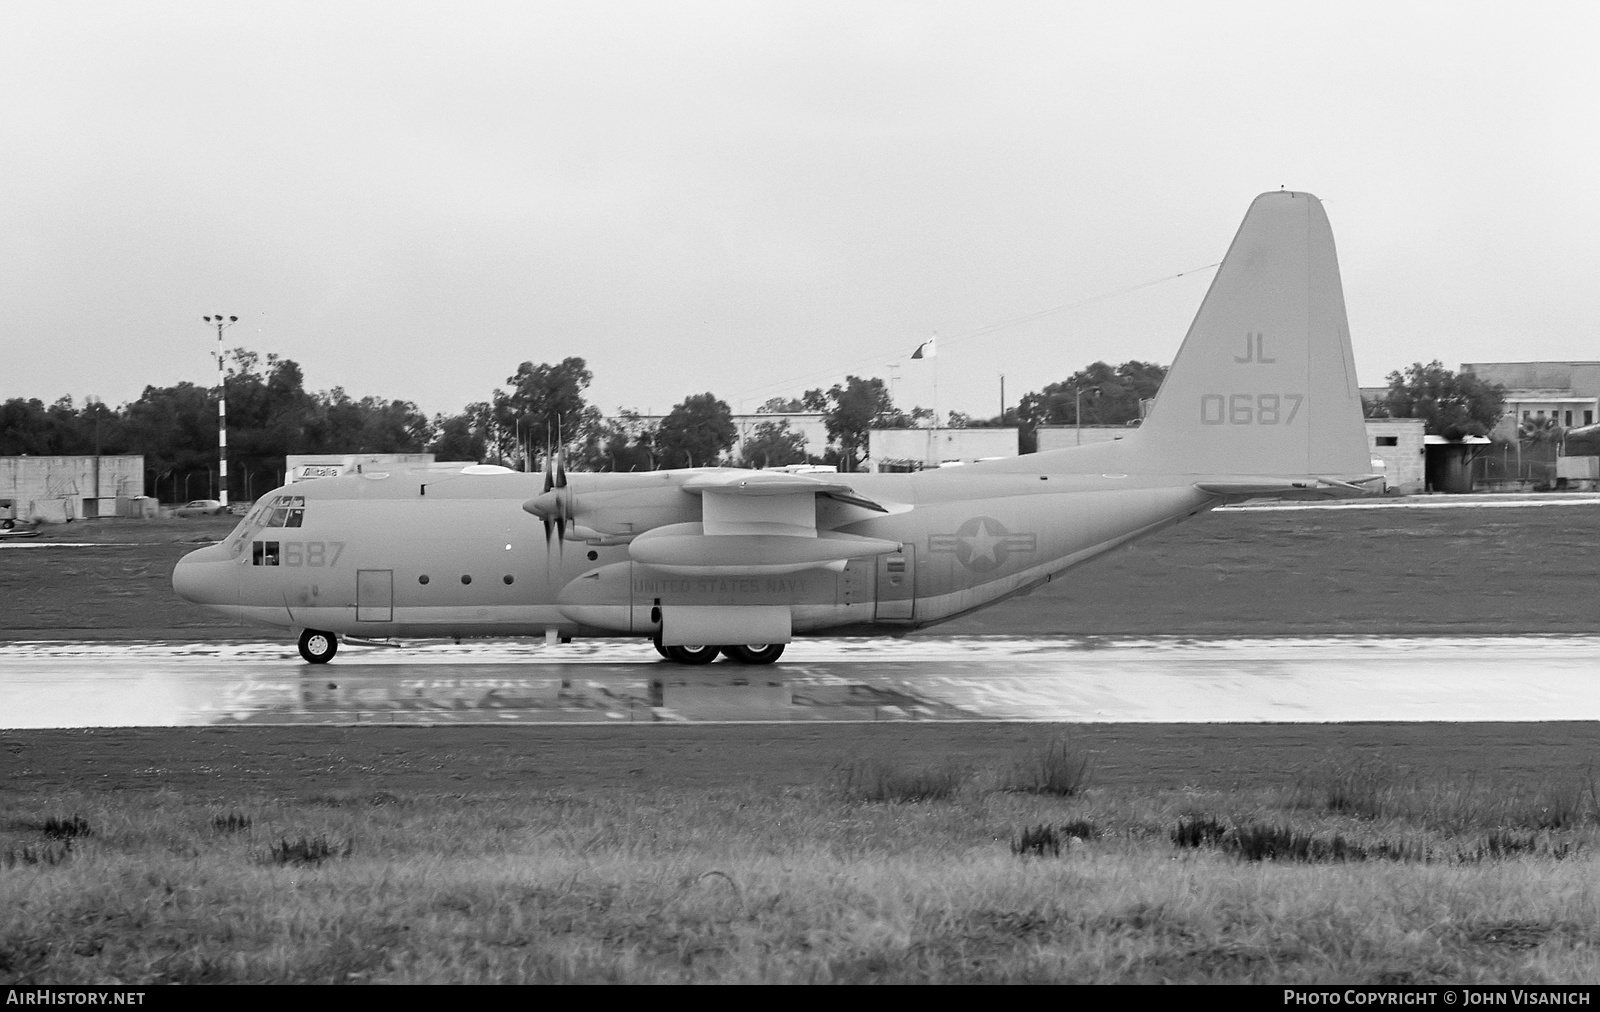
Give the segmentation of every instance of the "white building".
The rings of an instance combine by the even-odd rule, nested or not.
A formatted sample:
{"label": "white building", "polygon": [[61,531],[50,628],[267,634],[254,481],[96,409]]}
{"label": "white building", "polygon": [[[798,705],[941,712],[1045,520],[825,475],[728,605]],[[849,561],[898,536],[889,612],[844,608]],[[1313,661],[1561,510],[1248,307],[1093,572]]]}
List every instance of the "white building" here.
{"label": "white building", "polygon": [[941,428],[869,429],[868,458],[864,463],[866,469],[876,471],[891,469],[906,470],[936,467],[948,462],[968,462],[988,458],[1017,456],[1019,451],[1018,428]]}
{"label": "white building", "polygon": [[[331,477],[349,473],[358,473],[366,469],[381,470],[387,467],[402,469],[424,468],[436,465],[434,453],[364,453],[360,454],[314,454],[290,455],[286,456],[285,484],[323,477]],[[457,468],[470,462],[452,462]]]}
{"label": "white building", "polygon": [[1426,452],[1423,420],[1403,418],[1373,418],[1365,421],[1371,457],[1383,462],[1386,488],[1403,494],[1421,493],[1426,489]]}
{"label": "white building", "polygon": [[1473,374],[1489,383],[1497,383],[1506,388],[1505,411],[1500,422],[1490,434],[1496,440],[1509,441],[1517,438],[1518,427],[1525,421],[1551,418],[1563,429],[1594,424],[1600,417],[1600,361],[1552,361],[1545,362],[1462,363],[1460,372]]}
{"label": "white building", "polygon": [[57,522],[87,518],[142,515],[149,512],[139,500],[145,499],[145,467],[143,454],[90,456],[44,457],[28,456],[0,457],[0,499],[9,500],[15,519],[35,519]]}
{"label": "white building", "polygon": [[1137,426],[1088,426],[1060,425],[1039,425],[1036,430],[1038,451],[1042,452],[1120,439],[1137,430]]}

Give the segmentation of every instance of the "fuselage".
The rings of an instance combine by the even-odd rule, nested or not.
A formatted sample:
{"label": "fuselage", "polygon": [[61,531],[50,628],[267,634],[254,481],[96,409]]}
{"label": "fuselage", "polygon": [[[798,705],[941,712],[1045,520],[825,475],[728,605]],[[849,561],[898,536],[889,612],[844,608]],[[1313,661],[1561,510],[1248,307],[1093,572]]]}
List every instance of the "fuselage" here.
{"label": "fuselage", "polygon": [[[1196,489],[1190,476],[1163,478],[1040,467],[1054,454],[1038,456],[1035,470],[1020,470],[1029,457],[923,473],[843,476],[860,495],[883,503],[886,513],[817,498],[818,527],[899,544],[899,551],[779,574],[665,571],[632,560],[626,538],[650,527],[700,520],[702,498],[679,489],[685,478],[705,471],[570,475],[572,493],[609,531],[579,527],[562,539],[523,507],[544,489],[539,473],[449,474],[418,472],[354,475],[289,485],[264,497],[225,542],[187,555],[173,575],[180,596],[250,623],[363,637],[648,636],[659,630],[661,610],[679,607],[785,607],[795,635],[904,631],[946,620],[1038,585],[1077,564],[1221,501]],[[1080,455],[1097,469],[1112,452]],[[606,514],[608,497],[623,505]]]}

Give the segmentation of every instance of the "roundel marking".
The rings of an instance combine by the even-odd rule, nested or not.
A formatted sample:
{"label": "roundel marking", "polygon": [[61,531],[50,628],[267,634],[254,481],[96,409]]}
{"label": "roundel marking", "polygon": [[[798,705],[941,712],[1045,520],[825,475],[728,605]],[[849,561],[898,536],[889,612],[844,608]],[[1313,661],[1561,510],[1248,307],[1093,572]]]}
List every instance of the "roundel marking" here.
{"label": "roundel marking", "polygon": [[964,567],[975,572],[988,572],[1001,568],[1014,553],[1034,553],[1038,544],[1034,533],[1012,533],[999,521],[991,517],[979,516],[967,520],[952,534],[930,535],[929,547],[930,553],[953,553],[957,561]]}

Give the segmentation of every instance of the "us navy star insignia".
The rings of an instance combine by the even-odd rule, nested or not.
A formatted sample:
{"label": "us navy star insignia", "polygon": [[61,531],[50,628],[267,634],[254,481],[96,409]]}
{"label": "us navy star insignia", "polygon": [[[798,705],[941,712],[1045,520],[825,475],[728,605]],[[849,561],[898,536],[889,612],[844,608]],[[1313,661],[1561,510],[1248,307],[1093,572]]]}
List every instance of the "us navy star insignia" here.
{"label": "us navy star insignia", "polygon": [[1012,553],[1033,553],[1038,546],[1035,533],[1012,533],[995,518],[980,516],[969,520],[960,526],[954,534],[936,534],[929,537],[929,549],[931,553],[954,553],[958,562],[968,569],[980,572],[995,570],[1004,564]]}

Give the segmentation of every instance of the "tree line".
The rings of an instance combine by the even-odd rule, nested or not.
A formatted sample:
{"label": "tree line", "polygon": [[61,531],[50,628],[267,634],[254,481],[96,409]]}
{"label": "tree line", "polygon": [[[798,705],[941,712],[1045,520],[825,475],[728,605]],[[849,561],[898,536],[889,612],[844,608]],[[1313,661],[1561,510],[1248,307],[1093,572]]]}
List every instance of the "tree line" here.
{"label": "tree line", "polygon": [[[488,399],[430,419],[411,401],[349,396],[341,387],[315,393],[306,389],[302,370],[295,361],[238,347],[225,355],[231,495],[249,497],[282,482],[285,457],[292,454],[433,452],[437,459],[501,463],[519,469],[541,467],[551,450],[563,447],[574,470],[637,471],[726,463],[739,438],[730,406],[709,391],[688,396],[656,423],[627,408],[607,418],[585,398],[593,377],[584,359],[572,356],[555,363],[523,362]],[[150,490],[170,499],[190,498],[183,484],[201,472],[214,489],[217,452],[217,390],[185,381],[173,386],[147,386],[138,399],[114,409],[92,398],[80,407],[64,396],[48,406],[37,399],[13,398],[0,405],[0,455],[48,456],[138,453],[145,457]],[[820,412],[829,444],[815,449],[782,417],[758,423],[740,446],[739,458],[752,468],[816,462],[855,471],[866,457],[868,432],[875,428],[926,427],[936,422],[929,408],[896,406],[883,378],[851,376],[827,389],[815,387],[796,398],[770,398],[756,413]],[[1167,369],[1155,363],[1130,361],[1114,366],[1100,361],[1030,393],[991,418],[952,412],[939,423],[954,427],[1015,426],[1020,432],[1021,452],[1033,452],[1040,425],[1132,425],[1159,388]],[[1484,434],[1498,421],[1505,392],[1468,374],[1454,374],[1435,362],[1391,374],[1386,398],[1366,406],[1368,415],[1424,418],[1431,435]]]}

